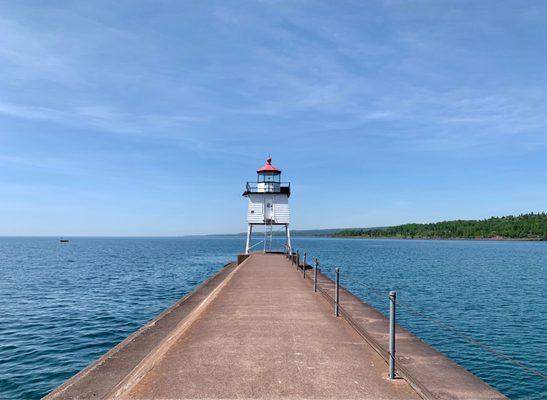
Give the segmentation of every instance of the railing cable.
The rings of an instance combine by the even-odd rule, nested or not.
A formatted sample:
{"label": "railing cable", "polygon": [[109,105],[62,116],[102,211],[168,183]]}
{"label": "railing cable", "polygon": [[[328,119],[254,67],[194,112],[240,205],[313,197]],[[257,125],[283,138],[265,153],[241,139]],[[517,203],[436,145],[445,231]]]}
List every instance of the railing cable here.
{"label": "railing cable", "polygon": [[[427,320],[438,326],[448,330],[457,336],[466,341],[479,347],[499,359],[505,360],[513,365],[522,369],[547,381],[547,374],[532,367],[519,360],[507,355],[504,353],[459,330],[447,323],[430,316],[410,305],[397,299],[396,303],[406,309],[409,313]],[[350,283],[360,285],[379,295],[384,296],[390,291],[387,289],[383,290],[363,282],[352,282]]]}
{"label": "railing cable", "polygon": [[425,319],[452,332],[452,333],[468,342],[473,344],[479,347],[493,355],[527,371],[528,372],[538,376],[547,381],[547,375],[540,371],[533,368],[519,360],[515,359],[492,347],[457,329],[445,322],[429,316],[412,306],[397,300],[397,304],[403,307],[412,314]]}
{"label": "railing cable", "polygon": [[261,240],[253,245],[249,247],[249,250],[258,245],[264,242],[266,240],[262,239],[264,240]]}

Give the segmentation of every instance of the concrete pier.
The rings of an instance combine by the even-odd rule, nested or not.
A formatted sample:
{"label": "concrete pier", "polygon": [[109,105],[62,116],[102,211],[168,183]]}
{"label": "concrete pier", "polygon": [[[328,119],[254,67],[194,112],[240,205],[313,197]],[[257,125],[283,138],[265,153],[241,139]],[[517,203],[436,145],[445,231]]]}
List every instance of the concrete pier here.
{"label": "concrete pier", "polygon": [[313,273],[305,279],[282,254],[252,254],[238,265],[230,264],[218,274],[112,350],[51,393],[47,398],[117,398],[121,399],[178,398],[315,398],[406,399],[433,398],[462,399],[500,399],[505,397],[403,329],[397,328],[402,338],[400,379],[389,380],[383,344],[387,339],[383,315],[345,291],[341,292],[342,316],[335,318],[329,296],[333,284],[327,277],[320,275],[320,292],[314,293],[312,283]]}

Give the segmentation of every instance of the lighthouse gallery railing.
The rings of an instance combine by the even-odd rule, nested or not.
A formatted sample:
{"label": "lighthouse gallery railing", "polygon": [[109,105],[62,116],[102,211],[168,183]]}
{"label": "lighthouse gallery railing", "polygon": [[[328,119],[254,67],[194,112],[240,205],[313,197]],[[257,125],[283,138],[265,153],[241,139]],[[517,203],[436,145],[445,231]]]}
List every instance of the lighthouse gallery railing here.
{"label": "lighthouse gallery railing", "polygon": [[[279,193],[290,193],[290,182],[258,182],[255,181],[251,182],[246,182],[246,193],[262,193],[266,192]],[[266,185],[259,190],[259,184]]]}

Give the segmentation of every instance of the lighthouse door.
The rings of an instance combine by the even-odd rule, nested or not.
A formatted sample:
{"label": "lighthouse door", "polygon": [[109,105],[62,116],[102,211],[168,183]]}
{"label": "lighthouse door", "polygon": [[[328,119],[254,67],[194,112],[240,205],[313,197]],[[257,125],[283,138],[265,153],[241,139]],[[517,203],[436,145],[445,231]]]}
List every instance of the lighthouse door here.
{"label": "lighthouse door", "polygon": [[273,197],[267,197],[265,198],[264,211],[265,209],[264,214],[265,222],[272,223],[274,218]]}

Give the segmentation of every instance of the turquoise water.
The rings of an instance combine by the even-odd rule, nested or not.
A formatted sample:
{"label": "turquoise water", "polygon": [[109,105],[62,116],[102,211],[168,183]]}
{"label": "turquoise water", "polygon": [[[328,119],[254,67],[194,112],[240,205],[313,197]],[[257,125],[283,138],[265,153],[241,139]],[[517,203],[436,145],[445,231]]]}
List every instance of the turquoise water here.
{"label": "turquoise water", "polygon": [[[121,238],[73,238],[66,246],[51,238],[0,238],[0,392],[3,398],[30,399],[41,397],[112,347],[235,257],[244,245],[244,238],[238,237],[196,238],[127,239]],[[547,369],[547,302],[544,295],[546,287],[547,243],[531,242],[413,241],[305,238],[294,238],[294,247],[319,257],[324,272],[331,275],[335,266],[340,266],[342,284],[383,311],[387,311],[387,291],[398,290],[398,299],[421,312],[470,335],[484,343],[545,373]],[[399,310],[400,323],[505,394],[514,399],[541,399],[547,397],[547,381],[496,357],[401,306]]]}

